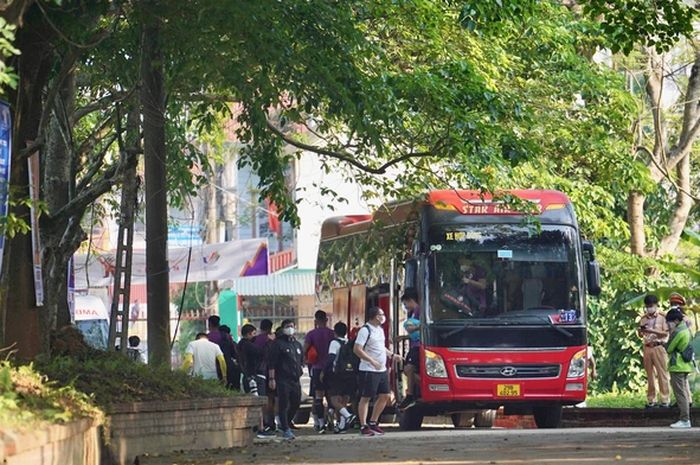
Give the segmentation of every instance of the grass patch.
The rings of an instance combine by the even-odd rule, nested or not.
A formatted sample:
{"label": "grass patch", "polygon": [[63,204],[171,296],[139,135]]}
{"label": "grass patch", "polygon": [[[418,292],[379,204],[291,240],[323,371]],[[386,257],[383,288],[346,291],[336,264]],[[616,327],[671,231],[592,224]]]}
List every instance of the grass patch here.
{"label": "grass patch", "polygon": [[[647,402],[646,397],[646,393],[642,392],[637,393],[631,392],[608,392],[588,396],[586,400],[587,407],[596,408],[644,408]],[[700,392],[693,392],[693,402],[694,406],[700,406]],[[676,402],[671,390],[671,403]]]}
{"label": "grass patch", "polygon": [[38,370],[59,384],[73,387],[79,391],[89,394],[100,407],[107,409],[112,405],[118,403],[144,401],[160,401],[229,396],[236,395],[234,391],[228,390],[218,381],[192,377],[181,371],[172,371],[166,367],[153,367],[133,361],[116,352],[90,351],[84,354],[69,356],[57,356],[49,359],[39,360],[36,365]]}
{"label": "grass patch", "polygon": [[610,392],[587,396],[586,403],[587,407],[604,408],[643,408],[646,403],[646,395],[642,393],[616,392]]}
{"label": "grass patch", "polygon": [[8,361],[0,361],[0,428],[5,428],[22,431],[35,429],[45,424],[64,423],[83,417],[90,417],[100,420],[103,416],[102,411],[96,407],[89,396],[69,386],[61,386],[49,381],[37,371],[32,365],[14,366]]}

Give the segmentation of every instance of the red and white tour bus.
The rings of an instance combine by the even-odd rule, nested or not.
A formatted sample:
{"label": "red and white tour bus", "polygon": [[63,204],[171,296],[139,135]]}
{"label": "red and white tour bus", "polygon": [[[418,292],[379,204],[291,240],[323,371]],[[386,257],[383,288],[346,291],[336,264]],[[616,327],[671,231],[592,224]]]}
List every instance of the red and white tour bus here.
{"label": "red and white tour bus", "polygon": [[[425,416],[451,415],[455,426],[492,426],[496,409],[503,407],[506,414],[533,414],[538,427],[559,427],[563,407],[585,401],[587,380],[586,294],[597,295],[600,291],[600,275],[592,244],[582,240],[572,204],[564,193],[546,190],[513,190],[494,198],[478,191],[434,190],[417,201],[388,203],[371,215],[335,217],[323,222],[317,269],[317,284],[320,307],[332,312],[333,321],[344,321],[355,332],[365,320],[365,312],[370,306],[379,305],[388,316],[385,328],[388,342],[396,353],[405,354],[408,344],[400,337],[405,313],[401,310],[400,295],[405,288],[415,288],[419,296],[421,331],[418,401],[415,406],[397,414],[402,429],[419,429]],[[404,397],[404,378],[392,373],[396,405]]]}

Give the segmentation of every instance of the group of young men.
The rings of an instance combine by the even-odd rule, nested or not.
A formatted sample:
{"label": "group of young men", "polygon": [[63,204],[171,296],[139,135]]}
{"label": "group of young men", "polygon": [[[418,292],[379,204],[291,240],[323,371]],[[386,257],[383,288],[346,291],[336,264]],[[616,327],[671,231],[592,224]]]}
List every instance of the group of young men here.
{"label": "group of young men", "polygon": [[[690,428],[690,406],[692,402],[692,395],[689,383],[689,375],[694,369],[693,349],[691,344],[693,325],[691,320],[684,314],[685,300],[679,293],[672,293],[669,298],[670,310],[665,314],[659,311],[659,298],[655,295],[647,295],[644,300],[645,314],[639,319],[637,331],[643,342],[643,355],[644,367],[647,374],[647,408],[670,408],[669,387],[669,378],[680,413],[679,420],[669,426],[673,428]],[[661,402],[657,402],[657,384]]]}
{"label": "group of young men", "polygon": [[[314,396],[313,416],[315,430],[322,434],[327,430],[324,399],[329,401],[331,419],[336,420],[335,433],[342,433],[355,424],[360,425],[360,435],[367,437],[385,434],[379,424],[380,416],[391,399],[391,391],[389,379],[389,367],[401,358],[386,347],[386,335],[384,327],[386,316],[380,307],[370,307],[366,313],[366,323],[349,336],[347,325],[342,322],[336,323],[332,331],[328,327],[328,319],[325,312],[317,311],[315,315],[315,328],[306,335],[304,347],[307,362],[311,364],[312,389]],[[402,297],[407,316],[404,326],[407,331],[410,347],[405,363],[404,370],[409,380],[409,394],[399,407],[405,410],[415,404],[414,388],[419,356],[419,326],[417,296],[414,290],[408,288]],[[369,407],[373,398],[374,403],[370,414]],[[355,415],[349,411],[351,404]]]}
{"label": "group of young men", "polygon": [[[209,333],[200,333],[187,347],[183,368],[203,378],[226,380],[228,387],[267,398],[258,435],[262,438],[280,435],[285,439],[294,439],[294,425],[292,421],[301,403],[301,378],[305,364],[309,369],[313,402],[312,414],[315,430],[322,434],[332,428],[335,433],[343,433],[358,425],[362,436],[372,436],[385,434],[378,424],[380,416],[391,398],[389,378],[389,365],[398,362],[400,357],[387,348],[384,326],[386,317],[382,308],[372,307],[367,310],[365,324],[354,329],[353,334],[348,334],[348,326],[340,321],[330,330],[327,314],[319,309],[314,316],[314,329],[306,334],[303,345],[295,338],[295,325],[293,320],[284,320],[274,333],[271,320],[261,320],[260,329],[246,323],[241,329],[241,339],[236,346],[225,326],[219,326],[219,316],[211,316],[208,321]],[[404,323],[410,348],[404,363],[404,371],[408,378],[408,394],[399,407],[404,410],[415,405],[415,392],[419,362],[419,318],[418,297],[414,289],[407,289],[402,298],[407,317]],[[369,408],[373,398],[374,404],[370,414]]]}

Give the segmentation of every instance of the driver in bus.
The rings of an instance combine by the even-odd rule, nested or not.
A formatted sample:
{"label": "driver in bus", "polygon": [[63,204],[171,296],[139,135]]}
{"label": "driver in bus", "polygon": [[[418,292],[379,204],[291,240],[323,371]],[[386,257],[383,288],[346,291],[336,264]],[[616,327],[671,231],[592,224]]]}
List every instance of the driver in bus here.
{"label": "driver in bus", "polygon": [[462,294],[464,298],[468,303],[478,307],[480,312],[484,312],[486,308],[486,289],[487,285],[486,276],[486,271],[467,256],[463,256],[458,259],[460,274],[460,281],[462,288]]}

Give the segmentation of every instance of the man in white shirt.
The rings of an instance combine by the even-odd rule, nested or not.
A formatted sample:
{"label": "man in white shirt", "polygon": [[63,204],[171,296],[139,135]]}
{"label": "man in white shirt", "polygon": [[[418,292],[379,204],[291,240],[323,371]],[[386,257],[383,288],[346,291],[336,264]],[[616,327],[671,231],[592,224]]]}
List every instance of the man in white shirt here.
{"label": "man in white shirt", "polygon": [[[380,307],[372,307],[367,312],[367,323],[359,330],[355,341],[354,352],[360,358],[359,369],[359,377],[360,399],[358,410],[361,427],[361,436],[384,435],[383,431],[377,424],[379,417],[390,398],[390,388],[387,367],[387,357],[393,360],[394,354],[385,347],[385,334],[382,325],[387,321],[384,312]],[[373,396],[377,396],[369,423],[367,419],[369,402]]]}
{"label": "man in white shirt", "polygon": [[[186,349],[184,362],[182,368],[193,376],[198,376],[207,379],[221,379],[226,380],[226,365],[223,353],[218,344],[209,341],[206,333],[198,333],[195,341],[190,342]],[[220,373],[216,371],[218,365]]]}

